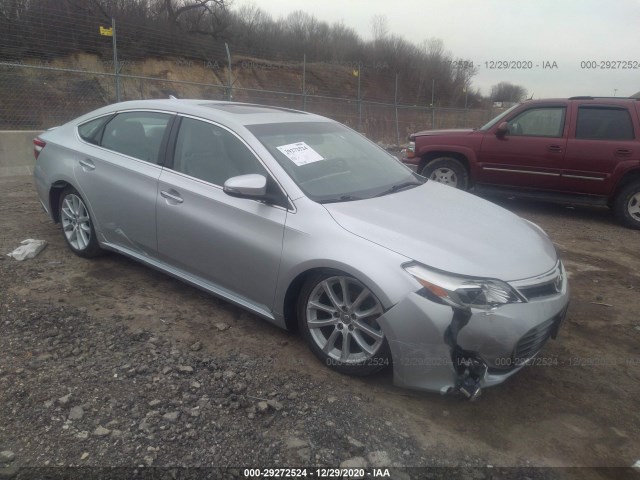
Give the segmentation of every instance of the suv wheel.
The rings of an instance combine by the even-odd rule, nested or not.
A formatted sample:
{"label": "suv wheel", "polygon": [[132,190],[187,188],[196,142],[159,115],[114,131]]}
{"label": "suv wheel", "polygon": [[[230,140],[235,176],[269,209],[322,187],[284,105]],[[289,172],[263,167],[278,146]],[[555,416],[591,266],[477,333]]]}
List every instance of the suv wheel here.
{"label": "suv wheel", "polygon": [[456,159],[448,157],[441,157],[429,162],[421,171],[421,175],[434,181],[460,189],[466,190],[468,186],[468,172],[461,162]]}
{"label": "suv wheel", "polygon": [[619,221],[624,225],[630,228],[640,229],[640,181],[636,181],[624,186],[617,195],[614,204],[614,211]]}

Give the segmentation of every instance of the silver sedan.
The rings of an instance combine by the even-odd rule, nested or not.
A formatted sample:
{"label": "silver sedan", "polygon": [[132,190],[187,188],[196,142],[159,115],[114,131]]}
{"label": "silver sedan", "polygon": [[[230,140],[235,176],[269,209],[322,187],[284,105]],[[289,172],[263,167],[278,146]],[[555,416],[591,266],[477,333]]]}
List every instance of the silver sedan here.
{"label": "silver sedan", "polygon": [[476,196],[421,178],[366,138],[335,121],[309,113],[264,106],[224,102],[169,99],[125,102],[105,107],[44,133],[34,140],[36,186],[43,208],[59,224],[71,252],[89,259],[108,249],[124,254],[243,307],[282,328],[298,329],[315,355],[328,366],[343,373],[365,375],[392,365],[396,385],[476,398],[483,387],[498,384],[530,362],[557,332],[565,315],[569,295],[565,271],[548,236],[537,226]]}

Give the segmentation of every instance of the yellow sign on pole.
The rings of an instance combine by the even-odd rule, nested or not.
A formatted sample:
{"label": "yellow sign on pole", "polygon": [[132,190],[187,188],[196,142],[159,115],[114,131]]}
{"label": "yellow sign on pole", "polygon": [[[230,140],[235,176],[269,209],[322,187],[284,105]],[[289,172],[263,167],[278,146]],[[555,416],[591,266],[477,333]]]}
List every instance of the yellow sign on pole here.
{"label": "yellow sign on pole", "polygon": [[112,27],[108,28],[106,28],[102,26],[100,26],[100,35],[105,36],[113,36],[113,29]]}

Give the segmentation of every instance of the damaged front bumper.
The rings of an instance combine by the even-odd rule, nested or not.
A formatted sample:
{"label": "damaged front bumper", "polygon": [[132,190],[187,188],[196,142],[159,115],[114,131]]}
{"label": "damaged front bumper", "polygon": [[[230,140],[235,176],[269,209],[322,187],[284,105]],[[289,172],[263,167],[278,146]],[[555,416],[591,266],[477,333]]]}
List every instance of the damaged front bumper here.
{"label": "damaged front bumper", "polygon": [[549,338],[555,338],[566,313],[569,297],[567,280],[565,274],[556,293],[522,303],[507,304],[491,310],[470,309],[466,311],[434,302],[417,293],[411,293],[382,316],[378,320],[388,340],[393,359],[394,383],[401,387],[445,393],[460,392],[472,399],[479,394],[480,389],[501,383],[528,364],[539,352]]}

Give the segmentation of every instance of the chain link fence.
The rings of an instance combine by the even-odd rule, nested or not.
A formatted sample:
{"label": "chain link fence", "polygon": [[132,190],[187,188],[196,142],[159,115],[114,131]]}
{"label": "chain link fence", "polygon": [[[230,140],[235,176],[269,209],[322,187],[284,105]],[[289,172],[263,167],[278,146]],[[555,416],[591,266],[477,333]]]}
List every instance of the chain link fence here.
{"label": "chain link fence", "polygon": [[[297,61],[289,59],[260,58],[247,51],[234,52],[233,46],[202,39],[187,46],[182,39],[126,22],[112,23],[118,40],[99,34],[110,25],[98,19],[68,33],[57,31],[48,40],[39,38],[32,49],[18,46],[3,48],[0,57],[0,130],[45,129],[61,124],[91,110],[117,101],[168,97],[230,100],[286,107],[321,114],[346,124],[379,142],[391,145],[403,145],[410,133],[423,129],[477,127],[488,121],[496,112],[484,109],[467,109],[439,106],[436,99],[433,107],[410,104],[411,93],[406,87],[399,89],[397,75],[382,66],[367,66],[357,62],[342,63]],[[135,50],[139,36],[151,37],[158,42],[158,50],[153,57],[143,56]],[[51,22],[63,21],[52,13]],[[63,56],[58,52],[67,47]]]}

